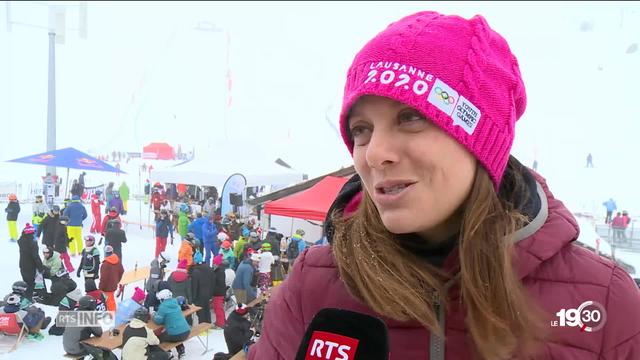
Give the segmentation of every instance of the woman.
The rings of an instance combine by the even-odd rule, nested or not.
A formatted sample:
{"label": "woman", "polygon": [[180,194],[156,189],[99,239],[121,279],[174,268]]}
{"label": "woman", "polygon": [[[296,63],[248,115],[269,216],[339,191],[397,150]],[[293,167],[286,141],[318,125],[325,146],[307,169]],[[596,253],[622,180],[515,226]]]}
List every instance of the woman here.
{"label": "woman", "polygon": [[[314,246],[299,256],[291,275],[268,302],[261,339],[249,349],[248,359],[293,359],[306,327],[320,309],[333,307],[351,310],[383,318],[389,330],[390,359],[497,359],[534,357],[540,359],[598,358],[640,359],[640,294],[627,273],[609,261],[572,243],[578,236],[578,225],[569,211],[551,194],[544,180],[509,156],[516,120],[525,112],[526,96],[517,61],[503,38],[491,29],[480,15],[469,20],[423,11],[397,21],[380,33],[358,53],[348,73],[340,123],[342,136],[353,157],[357,175],[347,183],[333,205],[325,230],[331,246]],[[590,314],[606,312],[607,320],[589,321],[590,330],[562,317],[568,309],[575,309],[588,300],[599,303],[591,306]]]}

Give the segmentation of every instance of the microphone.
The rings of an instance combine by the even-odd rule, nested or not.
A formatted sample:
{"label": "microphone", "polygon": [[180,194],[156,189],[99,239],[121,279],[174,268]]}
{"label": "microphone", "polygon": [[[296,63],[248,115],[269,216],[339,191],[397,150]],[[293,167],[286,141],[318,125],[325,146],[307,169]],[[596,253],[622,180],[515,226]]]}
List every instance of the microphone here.
{"label": "microphone", "polygon": [[307,329],[298,349],[295,360],[389,360],[389,344],[387,328],[383,321],[375,317],[351,311],[331,308],[326,308],[319,311],[315,316]]}

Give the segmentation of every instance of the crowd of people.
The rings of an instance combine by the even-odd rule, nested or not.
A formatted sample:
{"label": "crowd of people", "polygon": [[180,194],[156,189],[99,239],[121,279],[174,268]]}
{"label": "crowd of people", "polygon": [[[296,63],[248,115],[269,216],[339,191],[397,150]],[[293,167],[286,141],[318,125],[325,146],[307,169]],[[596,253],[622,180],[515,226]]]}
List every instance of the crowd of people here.
{"label": "crowd of people", "polygon": [[[33,224],[27,223],[18,236],[13,234],[20,209],[16,196],[11,195],[7,210],[10,232],[19,247],[21,280],[14,283],[10,293],[0,305],[5,313],[19,312],[18,318],[29,328],[29,339],[40,340],[48,327],[48,335],[63,337],[64,352],[73,355],[94,355],[108,358],[115,355],[81,342],[92,336],[102,336],[100,327],[68,328],[47,316],[38,304],[54,306],[60,311],[115,311],[115,327],[127,324],[123,337],[123,354],[148,354],[148,358],[165,359],[174,355],[159,349],[159,342],[183,342],[189,335],[194,319],[182,316],[182,310],[193,304],[201,308],[195,313],[198,323],[211,323],[213,329],[223,329],[228,352],[217,354],[221,358],[237,353],[259,332],[255,310],[246,304],[260,304],[268,295],[271,287],[282,282],[289,267],[306,246],[303,230],[299,229],[289,240],[274,228],[264,231],[256,219],[239,219],[235,212],[221,216],[219,206],[211,197],[199,205],[187,197],[168,201],[165,186],[156,183],[151,190],[150,207],[155,219],[155,240],[154,258],[150,265],[150,276],[144,288],[136,287],[132,296],[116,303],[124,288],[119,284],[125,272],[122,262],[127,237],[122,218],[127,212],[128,189],[124,181],[118,190],[113,190],[114,184],[110,183],[104,194],[99,191],[93,194],[89,202],[92,218],[91,225],[85,229],[84,224],[89,215],[75,181],[72,197],[61,204],[48,207],[39,195],[33,207]],[[176,236],[180,242],[174,268],[167,272],[172,257],[167,250],[167,241],[173,243]],[[151,319],[165,329],[162,333],[150,331],[145,325]],[[185,355],[184,345],[177,345],[176,350],[179,359]],[[73,273],[84,286],[83,290],[72,278]]]}

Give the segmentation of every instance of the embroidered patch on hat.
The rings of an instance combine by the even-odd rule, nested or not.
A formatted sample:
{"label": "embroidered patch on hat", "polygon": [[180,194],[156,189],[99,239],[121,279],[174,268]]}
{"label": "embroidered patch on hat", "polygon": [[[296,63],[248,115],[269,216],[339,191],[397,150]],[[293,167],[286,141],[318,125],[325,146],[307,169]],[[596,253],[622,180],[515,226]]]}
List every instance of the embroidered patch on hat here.
{"label": "embroidered patch on hat", "polygon": [[472,103],[461,95],[456,107],[455,111],[451,116],[455,125],[461,126],[470,136],[474,131],[481,117],[481,113],[479,109]]}
{"label": "embroidered patch on hat", "polygon": [[435,82],[428,96],[428,100],[430,103],[438,108],[449,116],[451,116],[459,97],[457,91],[456,91],[438,78]]}

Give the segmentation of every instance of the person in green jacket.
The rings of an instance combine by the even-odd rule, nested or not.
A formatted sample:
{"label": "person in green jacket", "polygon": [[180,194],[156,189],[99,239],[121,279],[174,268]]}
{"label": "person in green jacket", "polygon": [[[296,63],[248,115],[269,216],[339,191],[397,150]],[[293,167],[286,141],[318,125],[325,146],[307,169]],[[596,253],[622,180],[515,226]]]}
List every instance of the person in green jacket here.
{"label": "person in green jacket", "polygon": [[183,203],[180,207],[178,223],[178,231],[183,240],[186,237],[188,233],[189,219],[187,214],[188,210],[188,205]]}
{"label": "person in green jacket", "polygon": [[[176,299],[172,297],[172,291],[165,289],[157,293],[157,299],[161,302],[157,312],[153,316],[154,322],[159,325],[164,325],[164,331],[158,336],[161,343],[162,342],[177,342],[186,340],[190,333],[190,327],[182,312],[182,310]],[[180,359],[184,357],[185,352],[185,348],[183,344],[179,344],[176,348]]]}
{"label": "person in green jacket", "polygon": [[242,236],[240,236],[234,247],[234,255],[237,260],[236,263],[239,264],[244,260],[243,258],[245,247],[247,242],[246,238],[248,238],[251,232],[247,229],[243,229]]}
{"label": "person in green jacket", "polygon": [[52,278],[56,276],[63,267],[62,261],[59,253],[55,251],[51,248],[46,246],[42,246],[42,251],[44,259],[43,260],[43,265],[45,269],[44,274],[44,278]]}
{"label": "person in green jacket", "polygon": [[123,204],[123,208],[124,214],[127,214],[127,205],[129,198],[130,193],[129,192],[129,187],[125,184],[127,183],[123,181],[119,189],[120,196],[122,200]]}

